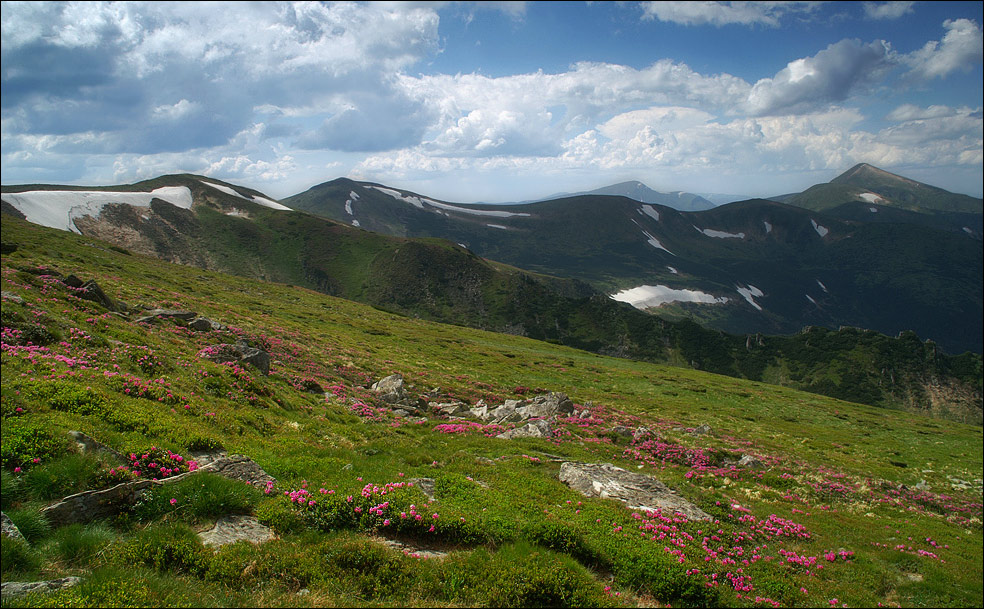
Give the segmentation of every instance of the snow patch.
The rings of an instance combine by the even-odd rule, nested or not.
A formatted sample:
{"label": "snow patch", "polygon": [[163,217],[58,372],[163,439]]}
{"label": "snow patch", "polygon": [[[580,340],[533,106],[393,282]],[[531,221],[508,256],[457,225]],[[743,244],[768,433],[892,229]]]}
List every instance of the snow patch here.
{"label": "snow patch", "polygon": [[875,193],[865,192],[866,193],[861,193],[857,196],[864,201],[870,203],[878,203],[884,201],[883,197]]}
{"label": "snow patch", "polygon": [[818,279],[816,281],[817,283],[825,293],[829,293],[829,292],[825,285]]}
{"label": "snow patch", "polygon": [[256,203],[262,206],[277,210],[288,211],[292,211],[288,207],[264,197],[256,196],[247,196],[240,193],[230,187],[223,185],[211,183],[203,180],[198,180],[203,184],[235,197]]}
{"label": "snow patch", "polygon": [[826,236],[830,230],[823,226],[818,224],[816,221],[811,219],[811,223],[814,229],[818,234],[822,238]]}
{"label": "snow patch", "polygon": [[672,302],[692,302],[706,304],[723,304],[730,300],[726,297],[718,297],[696,290],[676,289],[663,285],[644,285],[622,291],[610,296],[613,300],[627,303],[638,309],[645,309]]}
{"label": "snow patch", "polygon": [[[248,213],[242,210],[234,208],[230,211],[226,211],[225,215],[234,217],[249,218]],[[145,215],[143,219],[149,219]]]}
{"label": "snow patch", "polygon": [[642,205],[640,211],[644,214],[648,216],[653,218],[654,220],[659,221],[660,217],[659,212],[649,205]]}
{"label": "snow patch", "polygon": [[812,304],[817,305],[816,301],[810,296],[807,293],[805,296],[807,300],[809,300]]}
{"label": "snow patch", "polygon": [[358,220],[357,219],[353,219],[351,222],[352,226],[356,227],[360,227],[361,226]]}
{"label": "snow patch", "polygon": [[486,224],[487,227],[489,227],[504,230],[508,230],[510,229],[506,226],[495,224]]}
{"label": "snow patch", "polygon": [[427,199],[422,200],[429,205],[440,209],[473,215],[481,216],[507,218],[510,217],[530,217],[529,213],[512,212],[492,210],[483,210],[464,208]]}
{"label": "snow patch", "polygon": [[766,221],[763,221],[765,228],[767,234],[772,232],[773,227],[772,224]]}
{"label": "snow patch", "polygon": [[655,248],[663,250],[672,255],[675,255],[664,247],[656,238],[646,231],[642,231],[647,240],[648,243]]}
{"label": "snow patch", "polygon": [[361,197],[360,196],[357,192],[353,191],[350,191],[349,198],[353,200],[357,200]]}
{"label": "snow patch", "polygon": [[158,198],[183,209],[190,209],[193,201],[190,189],[184,186],[158,188],[150,192],[65,191],[31,191],[16,193],[3,193],[2,198],[23,214],[29,222],[52,228],[79,232],[73,223],[76,218],[87,216],[98,216],[105,205],[115,203],[143,207],[149,206],[152,199]]}
{"label": "snow patch", "polygon": [[733,238],[744,239],[746,233],[731,233],[709,229],[701,229],[695,226],[694,229],[709,237],[716,238]]}
{"label": "snow patch", "polygon": [[392,189],[376,186],[365,186],[366,189],[370,188],[375,189],[396,199],[410,204],[420,209],[425,209],[423,202],[419,197],[413,196],[405,196],[398,191]]}
{"label": "snow patch", "polygon": [[971,228],[967,227],[962,227],[962,230],[966,233],[973,236],[974,232]]}
{"label": "snow patch", "polygon": [[354,215],[352,209],[352,205],[353,199],[347,199],[345,203],[345,210],[348,215]]}
{"label": "snow patch", "polygon": [[869,210],[872,213],[876,213],[878,212],[878,208],[874,207],[870,207]]}
{"label": "snow patch", "polygon": [[675,268],[671,266],[667,266],[667,269],[673,274],[679,274],[678,270]]}
{"label": "snow patch", "polygon": [[754,301],[754,297],[759,297],[764,296],[764,293],[755,286],[750,285],[746,287],[736,286],[737,292],[750,304],[759,311],[763,310],[761,306]]}

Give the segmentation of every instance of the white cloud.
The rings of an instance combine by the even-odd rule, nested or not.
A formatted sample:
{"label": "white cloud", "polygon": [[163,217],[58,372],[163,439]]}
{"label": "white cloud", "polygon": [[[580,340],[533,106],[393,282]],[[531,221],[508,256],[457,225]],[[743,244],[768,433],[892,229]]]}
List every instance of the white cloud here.
{"label": "white cloud", "polygon": [[853,91],[874,86],[896,65],[897,59],[889,44],[880,40],[865,44],[855,40],[843,40],[829,46],[812,57],[802,58],[791,62],[774,77],[760,80],[752,88],[745,105],[746,110],[754,115],[761,115],[796,112],[813,109],[845,100]]}
{"label": "white cloud", "polygon": [[913,13],[913,7],[916,3],[912,1],[892,1],[888,2],[864,2],[863,6],[866,16],[872,19],[883,20],[897,19],[907,14]]}
{"label": "white cloud", "polygon": [[945,77],[956,70],[968,70],[976,64],[981,63],[984,52],[984,38],[980,27],[976,22],[966,19],[946,20],[943,25],[947,32],[941,41],[931,41],[926,43],[923,48],[905,57],[905,61],[911,66],[911,75],[926,80]]}
{"label": "white cloud", "polygon": [[814,10],[821,2],[746,2],[740,1],[722,2],[662,1],[640,2],[644,20],[655,20],[693,26],[702,25],[724,26],[733,24],[742,25],[760,25],[778,28],[783,17],[789,13],[808,13]]}
{"label": "white cloud", "polygon": [[966,108],[958,110],[945,105],[934,105],[924,108],[911,104],[903,104],[891,111],[886,117],[888,120],[901,122],[913,120],[953,116],[960,112],[968,112]]}

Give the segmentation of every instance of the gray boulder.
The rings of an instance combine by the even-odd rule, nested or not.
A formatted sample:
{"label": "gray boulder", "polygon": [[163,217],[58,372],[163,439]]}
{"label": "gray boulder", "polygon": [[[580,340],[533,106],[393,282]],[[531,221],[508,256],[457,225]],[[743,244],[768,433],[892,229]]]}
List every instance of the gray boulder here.
{"label": "gray boulder", "polygon": [[252,365],[264,375],[269,375],[270,369],[270,356],[266,351],[253,347],[244,341],[238,341],[235,345],[225,344],[213,345],[204,351],[200,356],[218,363],[244,363]]}
{"label": "gray boulder", "polygon": [[765,469],[765,465],[758,459],[750,455],[743,455],[737,464],[738,467],[746,469]]}
{"label": "gray boulder", "polygon": [[81,582],[81,578],[77,577],[67,577],[59,579],[34,582],[4,582],[0,588],[0,597],[6,599],[26,595],[33,592],[44,593],[49,593],[74,586]]}
{"label": "gray boulder", "polygon": [[646,475],[630,472],[610,464],[589,464],[566,462],[560,468],[559,479],[575,490],[588,497],[612,498],[625,504],[632,509],[680,513],[690,520],[712,521],[712,517],[693,504],[678,496],[674,491],[658,480]]}
{"label": "gray boulder", "polygon": [[542,419],[527,424],[523,426],[502,433],[496,436],[497,438],[511,440],[511,439],[532,437],[533,438],[550,437],[552,433],[551,424],[547,421]]}
{"label": "gray boulder", "polygon": [[574,411],[574,407],[573,403],[566,394],[557,392],[550,393],[536,396],[529,401],[523,409],[524,418],[546,418],[558,416],[570,416]]}
{"label": "gray boulder", "polygon": [[378,381],[371,386],[372,390],[380,395],[383,401],[389,404],[397,404],[406,406],[409,402],[409,397],[404,385],[404,380],[401,374],[393,374]]}
{"label": "gray boulder", "polygon": [[13,521],[4,513],[0,511],[0,531],[3,535],[11,538],[24,540],[25,539]]}
{"label": "gray boulder", "polygon": [[218,547],[244,540],[253,543],[262,543],[276,538],[274,531],[261,523],[253,516],[235,515],[220,518],[212,529],[198,534],[205,546]]}

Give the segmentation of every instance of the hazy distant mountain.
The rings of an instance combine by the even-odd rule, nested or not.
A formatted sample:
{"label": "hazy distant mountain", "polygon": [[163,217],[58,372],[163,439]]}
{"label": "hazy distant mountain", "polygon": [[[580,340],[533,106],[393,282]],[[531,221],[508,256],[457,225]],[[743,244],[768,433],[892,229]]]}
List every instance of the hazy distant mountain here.
{"label": "hazy distant mountain", "polygon": [[701,211],[714,208],[715,204],[700,195],[681,191],[675,192],[660,192],[652,189],[639,181],[628,181],[588,191],[573,193],[561,193],[542,200],[550,200],[562,198],[589,195],[599,195],[622,196],[644,203],[661,205],[681,211]]}

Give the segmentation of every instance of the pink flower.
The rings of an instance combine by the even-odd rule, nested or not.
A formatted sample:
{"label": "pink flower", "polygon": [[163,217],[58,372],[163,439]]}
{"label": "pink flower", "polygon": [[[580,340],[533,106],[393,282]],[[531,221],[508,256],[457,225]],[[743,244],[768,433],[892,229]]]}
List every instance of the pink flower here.
{"label": "pink flower", "polygon": [[171,505],[175,505],[177,503],[177,499],[175,498],[171,498],[169,501],[169,502]]}

